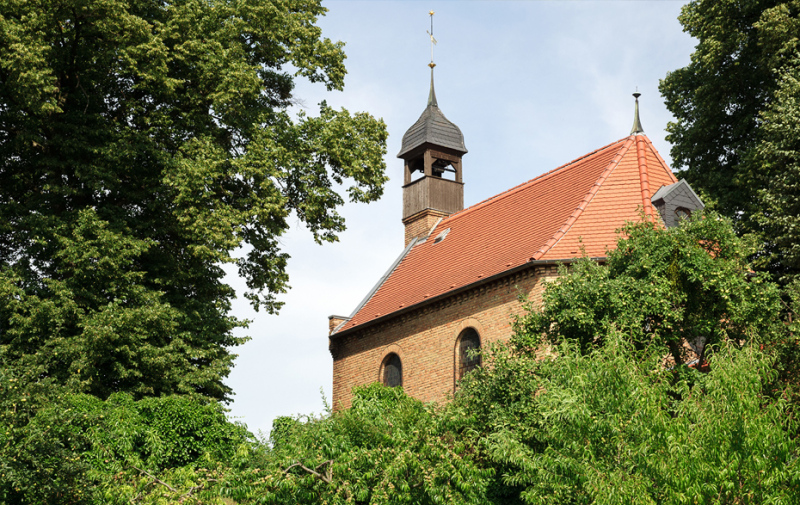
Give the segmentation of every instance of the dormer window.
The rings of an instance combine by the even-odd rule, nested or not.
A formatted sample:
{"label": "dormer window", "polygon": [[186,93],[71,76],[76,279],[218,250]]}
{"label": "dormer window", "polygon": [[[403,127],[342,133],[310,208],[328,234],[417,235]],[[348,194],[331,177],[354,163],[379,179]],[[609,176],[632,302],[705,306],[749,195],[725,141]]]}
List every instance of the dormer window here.
{"label": "dormer window", "polygon": [[677,226],[682,219],[690,217],[692,212],[703,208],[704,206],[702,202],[684,179],[673,184],[664,186],[658,189],[655,194],[651,197],[651,202],[659,213],[666,227],[670,227]]}

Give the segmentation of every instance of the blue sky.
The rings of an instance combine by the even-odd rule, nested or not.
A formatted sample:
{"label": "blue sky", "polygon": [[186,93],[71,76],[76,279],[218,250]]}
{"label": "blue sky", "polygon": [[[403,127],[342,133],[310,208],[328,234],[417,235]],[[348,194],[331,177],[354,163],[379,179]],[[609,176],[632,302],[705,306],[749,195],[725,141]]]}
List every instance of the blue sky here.
{"label": "blue sky", "polygon": [[[296,94],[309,115],[317,113],[319,101],[384,118],[388,128],[387,174],[391,177],[381,201],[366,205],[347,204],[340,210],[349,227],[338,243],[319,246],[298,223],[281,241],[289,255],[290,292],[281,298],[287,303],[277,317],[253,312],[241,297],[233,306],[235,316],[252,320],[250,328],[242,333],[254,338],[234,351],[240,355],[227,382],[236,392],[230,415],[247,424],[251,431],[268,433],[275,416],[306,415],[323,411],[321,388],[330,399],[333,363],[327,348],[328,315],[348,315],[404,248],[401,215],[402,161],[396,158],[404,131],[414,123],[426,105],[430,75],[429,11],[434,10],[436,90],[439,107],[463,132],[468,153],[464,158],[465,205],[469,206],[628,135],[633,121],[633,91],[641,91],[640,110],[643,129],[667,162],[671,162],[665,128],[671,118],[657,89],[659,81],[670,71],[687,65],[696,42],[683,32],[677,18],[684,2],[667,0],[431,1],[330,0],[323,3],[330,11],[319,23],[325,37],[345,42],[347,74],[344,92],[326,92],[324,86],[298,81]],[[244,282],[232,275],[227,279],[242,293]]]}

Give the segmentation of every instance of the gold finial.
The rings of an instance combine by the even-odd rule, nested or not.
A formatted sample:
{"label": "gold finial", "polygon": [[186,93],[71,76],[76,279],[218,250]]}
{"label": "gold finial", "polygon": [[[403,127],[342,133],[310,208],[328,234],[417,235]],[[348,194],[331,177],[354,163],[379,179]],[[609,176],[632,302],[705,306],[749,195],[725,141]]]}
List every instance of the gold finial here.
{"label": "gold finial", "polygon": [[431,26],[430,31],[426,31],[429,35],[431,42],[431,61],[428,66],[432,69],[437,65],[434,62],[434,45],[438,44],[434,37],[433,32],[433,17],[435,13],[432,9],[429,13],[431,20]]}

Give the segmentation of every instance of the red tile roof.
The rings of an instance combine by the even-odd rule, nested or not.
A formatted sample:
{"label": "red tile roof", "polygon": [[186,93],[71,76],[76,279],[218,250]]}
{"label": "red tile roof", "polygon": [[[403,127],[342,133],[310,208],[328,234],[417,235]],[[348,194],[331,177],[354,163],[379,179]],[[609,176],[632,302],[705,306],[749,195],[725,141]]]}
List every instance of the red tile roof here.
{"label": "red tile roof", "polygon": [[[626,221],[638,220],[642,209],[648,217],[654,214],[649,198],[662,186],[678,182],[646,135],[632,135],[597,150],[507,191],[450,216],[439,223],[427,239],[414,245],[361,307],[337,332],[344,331],[535,260],[569,260],[584,253],[590,257],[604,257],[607,249],[614,246],[618,237],[616,232]],[[449,228],[445,240],[435,243],[434,237]]]}

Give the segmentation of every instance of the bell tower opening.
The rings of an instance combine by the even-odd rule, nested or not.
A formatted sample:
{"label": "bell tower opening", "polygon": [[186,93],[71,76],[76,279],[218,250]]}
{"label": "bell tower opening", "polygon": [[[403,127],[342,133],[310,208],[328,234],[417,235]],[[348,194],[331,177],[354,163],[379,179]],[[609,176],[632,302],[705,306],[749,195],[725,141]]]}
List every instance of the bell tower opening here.
{"label": "bell tower opening", "polygon": [[[444,153],[438,152],[431,152],[432,159],[431,176],[447,180],[455,181],[460,175],[460,164],[456,156],[449,156]],[[425,165],[424,156],[409,161],[406,166],[410,174],[406,179],[405,184],[415,181],[425,176]]]}

